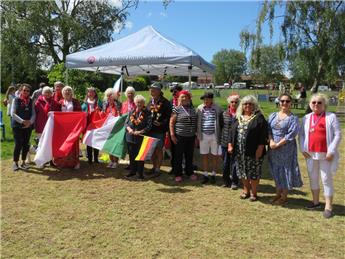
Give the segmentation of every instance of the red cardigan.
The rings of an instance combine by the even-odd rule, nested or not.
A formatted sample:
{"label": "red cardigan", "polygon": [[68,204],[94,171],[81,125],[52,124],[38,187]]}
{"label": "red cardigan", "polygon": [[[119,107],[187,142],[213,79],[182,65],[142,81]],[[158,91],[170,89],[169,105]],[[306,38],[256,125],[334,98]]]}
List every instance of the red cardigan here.
{"label": "red cardigan", "polygon": [[40,96],[39,96],[35,104],[36,119],[35,120],[35,129],[37,133],[42,133],[46,123],[48,119],[48,112],[53,111],[61,111],[61,105],[56,101],[52,98],[47,102],[45,100],[44,96],[42,95]]}

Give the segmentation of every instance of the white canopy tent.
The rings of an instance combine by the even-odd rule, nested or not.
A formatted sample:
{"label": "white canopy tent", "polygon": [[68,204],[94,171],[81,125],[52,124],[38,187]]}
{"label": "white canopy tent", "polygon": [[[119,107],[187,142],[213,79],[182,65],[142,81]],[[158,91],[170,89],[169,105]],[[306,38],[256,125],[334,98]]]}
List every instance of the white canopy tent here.
{"label": "white canopy tent", "polygon": [[125,72],[129,75],[160,75],[193,76],[209,75],[214,72],[215,66],[205,61],[202,57],[192,50],[162,35],[151,26],[148,26],[132,34],[118,40],[93,48],[68,55],[66,59],[66,67],[69,68],[113,74],[122,74]]}

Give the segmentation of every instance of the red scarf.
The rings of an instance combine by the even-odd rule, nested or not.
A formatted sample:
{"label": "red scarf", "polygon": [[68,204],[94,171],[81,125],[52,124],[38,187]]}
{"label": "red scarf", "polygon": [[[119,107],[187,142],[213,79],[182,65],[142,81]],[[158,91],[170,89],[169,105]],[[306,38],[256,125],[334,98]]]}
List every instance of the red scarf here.
{"label": "red scarf", "polygon": [[111,104],[109,104],[106,110],[106,111],[107,114],[111,113],[112,115],[116,117],[117,116],[119,116],[119,114],[116,107],[115,103]]}
{"label": "red scarf", "polygon": [[234,117],[236,113],[236,109],[231,108],[230,104],[228,107],[228,114],[232,116],[233,117]]}
{"label": "red scarf", "polygon": [[55,92],[53,96],[55,101],[59,102],[62,98],[63,100],[62,92]]}
{"label": "red scarf", "polygon": [[19,97],[26,107],[29,103],[30,101],[30,96],[29,95],[26,97],[23,96],[23,94],[20,94],[20,97]]}

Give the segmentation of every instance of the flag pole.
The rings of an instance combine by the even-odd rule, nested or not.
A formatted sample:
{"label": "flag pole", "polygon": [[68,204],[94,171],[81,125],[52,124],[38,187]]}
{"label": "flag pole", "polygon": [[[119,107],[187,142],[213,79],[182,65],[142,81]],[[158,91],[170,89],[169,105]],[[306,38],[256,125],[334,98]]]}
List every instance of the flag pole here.
{"label": "flag pole", "polygon": [[123,91],[123,85],[124,77],[123,79],[124,73],[124,66],[122,66],[121,69],[121,81],[120,85],[121,89],[121,95],[120,93],[121,98],[121,102],[123,99],[122,95]]}

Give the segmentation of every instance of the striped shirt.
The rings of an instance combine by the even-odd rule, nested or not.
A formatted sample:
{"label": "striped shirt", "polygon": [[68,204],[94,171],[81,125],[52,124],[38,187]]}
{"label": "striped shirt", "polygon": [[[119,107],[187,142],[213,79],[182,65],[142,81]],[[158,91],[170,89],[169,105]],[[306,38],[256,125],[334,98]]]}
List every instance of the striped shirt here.
{"label": "striped shirt", "polygon": [[179,136],[186,137],[191,137],[195,135],[196,133],[197,116],[194,108],[192,107],[175,106],[172,112],[177,115],[176,119],[175,128],[175,134]]}
{"label": "striped shirt", "polygon": [[213,134],[215,133],[216,117],[216,112],[214,108],[212,107],[209,108],[205,106],[203,109],[202,114],[202,133],[209,135]]}
{"label": "striped shirt", "polygon": [[230,133],[231,127],[236,118],[232,116],[227,112],[229,111],[224,111],[223,114],[223,124],[224,124],[222,129],[221,136],[221,146],[226,147],[227,147],[229,142],[230,142]]}

